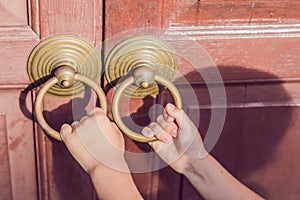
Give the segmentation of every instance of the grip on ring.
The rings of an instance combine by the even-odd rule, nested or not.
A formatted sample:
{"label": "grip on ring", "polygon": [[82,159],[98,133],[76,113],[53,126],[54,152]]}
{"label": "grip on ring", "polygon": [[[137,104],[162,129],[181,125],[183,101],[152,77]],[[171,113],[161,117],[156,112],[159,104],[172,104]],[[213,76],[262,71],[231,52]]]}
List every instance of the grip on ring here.
{"label": "grip on ring", "polygon": [[[46,81],[43,86],[39,91],[37,95],[34,107],[36,118],[37,121],[42,128],[46,133],[52,137],[57,140],[62,141],[59,132],[50,127],[43,116],[42,109],[42,105],[43,99],[48,90],[53,86],[59,83],[59,79],[57,77],[53,77]],[[102,89],[92,80],[87,77],[80,74],[74,74],[74,79],[82,82],[86,84],[92,88],[96,93],[100,101],[100,105],[106,114],[107,112],[107,103],[105,95]]]}
{"label": "grip on ring", "polygon": [[[126,88],[135,82],[135,78],[131,75],[130,77],[126,79],[120,84],[113,97],[112,106],[112,112],[114,119],[115,122],[122,131],[125,134],[130,138],[136,141],[143,142],[152,142],[157,140],[156,136],[150,137],[146,137],[140,134],[133,131],[127,127],[121,119],[118,107],[120,100],[122,94]],[[159,82],[163,85],[167,87],[173,96],[174,98],[175,104],[178,108],[182,108],[182,102],[180,94],[176,87],[169,81],[166,79],[158,75],[154,75],[154,79]]]}

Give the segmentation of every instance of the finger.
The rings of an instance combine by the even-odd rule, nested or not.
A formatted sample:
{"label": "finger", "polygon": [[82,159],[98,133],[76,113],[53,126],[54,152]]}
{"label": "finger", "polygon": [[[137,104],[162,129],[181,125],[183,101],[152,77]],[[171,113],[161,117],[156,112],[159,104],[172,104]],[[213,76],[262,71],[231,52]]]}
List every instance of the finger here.
{"label": "finger", "polygon": [[168,116],[166,109],[164,109],[163,114],[164,119],[168,122],[173,122],[175,120],[173,116],[172,118],[169,114]]}
{"label": "finger", "polygon": [[172,141],[172,137],[166,132],[163,129],[158,123],[154,122],[153,122],[151,123],[150,123],[148,127],[151,128],[154,133],[155,136],[160,140],[166,143],[170,143]]}
{"label": "finger", "polygon": [[167,104],[166,108],[167,114],[174,118],[175,118],[175,120],[179,126],[180,127],[182,127],[185,123],[185,125],[189,124],[189,119],[188,117],[183,110],[178,108],[174,105],[169,103],[170,104]]}
{"label": "finger", "polygon": [[142,129],[142,134],[146,137],[153,137],[154,135],[154,133],[152,129],[147,126]]}
{"label": "finger", "polygon": [[60,135],[62,139],[65,143],[66,140],[66,142],[70,140],[69,139],[71,136],[72,131],[72,127],[68,124],[63,124],[60,131]]}
{"label": "finger", "polygon": [[[100,108],[98,108],[98,107],[94,109],[94,114],[96,117],[99,123],[100,122],[104,123],[108,122],[106,123],[110,122],[109,118],[107,116],[104,111]],[[106,122],[103,122],[104,121]]]}
{"label": "finger", "polygon": [[166,147],[166,143],[162,141],[158,140],[157,141],[151,142],[149,142],[149,144],[155,151],[156,152],[162,151],[160,150],[163,149]]}
{"label": "finger", "polygon": [[164,117],[161,115],[160,114],[157,118],[157,121],[158,123],[166,132],[174,137],[177,137],[178,128],[176,124],[172,122],[169,122],[165,121]]}
{"label": "finger", "polygon": [[122,133],[118,127],[115,123],[111,122],[111,123],[113,127],[116,131],[118,134],[122,135]]}

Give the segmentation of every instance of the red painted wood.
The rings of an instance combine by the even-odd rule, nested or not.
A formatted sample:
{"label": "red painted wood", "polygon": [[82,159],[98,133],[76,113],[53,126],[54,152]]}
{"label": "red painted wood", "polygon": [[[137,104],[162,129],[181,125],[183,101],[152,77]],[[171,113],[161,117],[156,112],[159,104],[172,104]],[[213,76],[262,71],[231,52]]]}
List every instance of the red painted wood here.
{"label": "red painted wood", "polygon": [[[47,136],[39,129],[37,137],[38,139],[38,144],[40,148],[38,153],[40,164],[40,175],[41,199],[96,199],[96,195],[89,177],[80,167],[67,150],[63,143],[55,141]],[[40,30],[41,38],[45,38],[59,34],[71,34],[80,36],[94,45],[98,44],[102,39],[102,2],[97,0],[91,1],[62,1],[40,0]],[[90,97],[89,93],[84,100],[75,97],[72,102],[70,98],[65,99],[47,96],[44,101],[44,114],[47,121],[54,129],[59,130],[62,123],[71,123],[75,120],[79,120],[84,115],[86,103]],[[74,111],[73,103],[82,101],[79,105],[74,107],[78,110]],[[80,116],[73,117],[74,112],[81,112]]]}
{"label": "red painted wood", "polygon": [[140,1],[142,2],[128,0],[124,1],[118,1],[106,0],[105,3],[105,38],[108,38],[114,35],[123,31],[128,30],[144,27],[168,27],[169,21],[170,16],[175,7],[176,1],[157,1],[159,0],[151,1]]}
{"label": "red painted wood", "polygon": [[[30,84],[27,74],[27,62],[30,52],[40,40],[56,34],[74,34],[82,37],[95,45],[102,41],[102,2],[97,0],[93,1],[55,1],[31,0],[25,5],[26,1],[19,2],[3,1],[0,7],[0,55],[0,75],[1,103],[0,112],[5,114],[7,125],[1,119],[1,127],[7,126],[7,132],[1,132],[1,143],[7,136],[9,152],[3,159],[3,166],[0,170],[4,181],[0,188],[1,193],[0,198],[9,199],[97,199],[88,175],[81,169],[68,152],[62,143],[54,141],[46,136],[40,129],[33,127],[31,111],[33,100],[29,91],[20,92]],[[59,105],[68,103],[69,99],[45,98],[44,106],[48,122],[58,130],[61,124],[67,120],[70,124],[72,115],[71,104],[62,107],[59,112],[54,109]],[[9,163],[4,162],[9,154]],[[10,171],[6,169],[9,164]],[[5,149],[1,150],[5,154]],[[65,111],[69,108],[69,112]]]}
{"label": "red painted wood", "polygon": [[[53,35],[62,34],[73,34],[78,35],[84,38],[90,42],[94,44],[95,43],[96,33],[99,34],[99,30],[97,28],[101,30],[101,20],[102,12],[101,8],[102,2],[97,0],[83,1],[75,0],[77,1],[40,0],[40,11],[39,9],[40,16],[41,38],[46,38]],[[97,34],[97,38],[100,39],[99,37]]]}
{"label": "red painted wood", "polygon": [[178,1],[176,5],[176,11],[173,13],[172,22],[182,24],[188,25],[203,24],[217,24],[240,23],[274,22],[285,22],[298,21],[300,15],[297,11],[300,7],[300,2],[296,0],[284,1],[286,0],[273,1],[261,0],[263,1],[245,0],[226,1],[210,0],[189,0],[187,1]]}
{"label": "red painted wood", "polygon": [[0,74],[1,78],[0,83],[0,99],[1,104],[0,108],[1,116],[1,166],[0,170],[1,178],[0,190],[1,195],[0,199],[24,199],[24,197],[31,199],[38,199],[38,194],[36,176],[36,166],[33,125],[31,116],[23,113],[24,106],[31,108],[32,104],[32,100],[28,94],[28,98],[21,95],[23,90],[27,85],[29,81],[27,76],[26,67],[28,56],[32,48],[36,45],[39,40],[34,28],[27,25],[32,21],[27,18],[28,14],[27,5],[26,1],[2,1],[0,7],[0,47],[0,66],[1,70]]}
{"label": "red painted wood", "polygon": [[0,112],[5,115],[1,121],[2,126],[1,137],[1,143],[4,142],[3,147],[1,161],[5,163],[8,159],[9,163],[7,163],[9,171],[7,171],[7,166],[3,168],[1,166],[1,174],[5,181],[10,177],[10,181],[1,186],[1,191],[7,188],[8,190],[3,194],[11,193],[11,198],[7,199],[21,199],[25,197],[32,199],[37,199],[36,167],[35,164],[34,134],[32,124],[32,120],[28,119],[24,116],[20,107],[27,105],[31,106],[31,97],[24,99],[23,105],[20,105],[19,99],[20,97],[21,89],[12,89],[8,88],[6,89],[1,89],[0,96],[1,101],[0,108]]}
{"label": "red painted wood", "polygon": [[[263,129],[262,116],[268,120],[271,131],[276,129],[276,133],[290,135],[287,122],[281,123],[276,122],[285,119],[296,119],[289,111],[297,110],[299,103],[299,93],[296,89],[299,85],[300,72],[299,67],[299,48],[295,45],[299,43],[299,2],[295,0],[289,1],[238,1],[191,0],[187,1],[155,1],[138,3],[133,1],[105,1],[105,38],[108,39],[113,36],[124,31],[144,27],[160,27],[165,28],[167,37],[174,39],[168,41],[177,52],[185,52],[188,59],[196,62],[202,62],[197,53],[199,49],[191,46],[190,40],[195,40],[204,48],[218,67],[225,82],[228,106],[227,115],[223,132],[212,153],[227,169],[249,186],[263,195],[272,199],[277,195],[279,199],[294,199],[297,194],[297,184],[293,179],[281,193],[279,181],[295,173],[299,174],[295,168],[298,162],[296,150],[293,154],[294,145],[289,151],[282,149],[280,155],[289,158],[287,163],[273,164],[268,157],[274,155],[271,150],[266,154],[261,150],[262,144],[250,144],[261,151],[254,155],[260,155],[266,161],[260,166],[252,159],[250,164],[243,157],[251,157],[251,149],[246,138],[252,134],[256,137],[266,133],[266,129]],[[199,129],[204,137],[210,121],[211,103],[207,89],[200,76],[190,64],[179,58],[179,71],[189,82],[197,95],[197,99],[184,99],[184,106],[191,116],[201,112]],[[145,196],[151,199],[202,199],[188,182],[188,181],[168,168],[158,171],[158,182],[152,185],[152,191],[155,186],[158,194],[154,197]],[[247,178],[239,175],[247,163],[251,166],[253,171],[261,171],[265,176],[254,175]],[[188,88],[182,80],[176,79],[176,85],[185,98]],[[276,166],[280,166],[284,172],[277,179],[267,172],[275,170]],[[275,137],[265,143],[279,149],[280,137]],[[142,105],[140,100],[131,100],[137,102],[135,107],[131,107],[128,113],[123,115],[128,116]],[[159,101],[164,103],[172,101],[172,96],[163,94]],[[290,165],[292,170],[288,171],[284,168]],[[109,91],[108,99],[110,100],[112,91]],[[261,180],[265,181],[263,186],[259,184]],[[282,118],[280,113],[287,110]],[[246,166],[245,173],[251,172]],[[288,149],[288,141],[283,145]],[[139,147],[129,146],[132,150]],[[257,122],[256,126],[251,122]],[[268,188],[269,183],[273,186]]]}
{"label": "red painted wood", "polygon": [[6,123],[7,125],[6,116],[4,113],[1,113],[0,118],[0,145],[0,156],[1,154],[0,167],[1,168],[0,175],[1,179],[0,180],[0,191],[1,195],[0,199],[12,199],[12,189],[10,171],[9,159],[8,146],[7,134],[7,130]]}
{"label": "red painted wood", "polygon": [[[32,0],[24,6],[25,1],[3,1],[0,6],[0,75],[1,103],[0,112],[6,115],[0,119],[1,132],[0,141],[7,141],[0,150],[5,155],[0,172],[4,175],[0,182],[1,195],[6,194],[5,199],[20,199],[26,197],[35,199],[96,199],[95,194],[89,178],[69,155],[64,145],[49,138],[40,130],[32,126],[32,118],[29,108],[33,105],[29,94],[27,98],[21,92],[29,83],[26,71],[26,64],[30,52],[39,40],[58,34],[77,34],[95,45],[99,45],[104,33],[106,39],[123,31],[143,27],[163,27],[181,40],[186,36],[196,40],[203,46],[218,66],[226,83],[226,90],[229,108],[224,129],[221,138],[212,152],[221,163],[246,184],[266,197],[272,199],[297,199],[299,189],[297,181],[300,177],[297,168],[299,161],[296,153],[299,148],[298,124],[299,86],[299,48],[295,45],[299,43],[299,4],[297,0],[283,1],[216,1],[212,0],[164,1],[104,1],[105,8],[100,0],[82,1]],[[199,199],[200,197],[187,182],[169,168],[156,172],[134,175],[138,188],[146,199]],[[202,113],[199,129],[204,136],[209,123],[210,107],[210,100],[202,80],[193,72],[193,68],[180,60],[179,70],[191,83],[197,94],[197,99],[191,99],[183,102],[190,115]],[[72,123],[72,104],[68,98],[64,100],[46,96],[44,104],[46,120],[57,130],[63,122]],[[172,97],[162,95],[162,99],[130,100],[129,107],[120,107],[124,116],[131,115],[138,124],[143,125],[150,121],[146,111],[155,102],[170,102]],[[142,152],[150,150],[148,146],[135,143],[127,138],[126,147],[129,151]],[[197,51],[184,43],[175,43],[173,47],[192,52]],[[85,99],[75,98],[85,106],[89,95]],[[177,84],[182,93],[186,88],[177,80]],[[108,97],[110,102],[112,91],[108,87]],[[258,151],[253,154],[253,148]]]}
{"label": "red painted wood", "polygon": [[23,26],[28,24],[27,13],[27,5],[26,1],[19,0],[16,0],[12,1],[1,1],[0,4],[0,26],[19,26],[23,25]]}
{"label": "red painted wood", "polygon": [[29,79],[27,75],[27,67],[26,62],[27,64],[28,57],[32,49],[39,41],[38,37],[30,27],[26,26],[22,27],[0,27],[0,41],[1,47],[0,51],[1,55],[0,60],[0,65],[1,69],[0,74],[1,77],[0,82],[1,85],[14,84],[25,84],[29,83]]}

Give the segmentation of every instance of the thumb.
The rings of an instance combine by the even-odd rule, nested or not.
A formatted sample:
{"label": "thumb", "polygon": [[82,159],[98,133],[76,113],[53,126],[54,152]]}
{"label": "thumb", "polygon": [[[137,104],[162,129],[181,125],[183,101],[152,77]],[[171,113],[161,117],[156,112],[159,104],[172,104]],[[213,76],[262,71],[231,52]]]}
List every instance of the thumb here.
{"label": "thumb", "polygon": [[180,128],[181,127],[185,124],[186,126],[189,121],[189,119],[185,112],[181,109],[176,107],[176,106],[170,103],[168,103],[166,107],[166,110],[167,114],[174,118]]}
{"label": "thumb", "polygon": [[60,135],[63,141],[69,140],[68,139],[70,136],[72,132],[72,127],[68,124],[63,124],[60,131]]}

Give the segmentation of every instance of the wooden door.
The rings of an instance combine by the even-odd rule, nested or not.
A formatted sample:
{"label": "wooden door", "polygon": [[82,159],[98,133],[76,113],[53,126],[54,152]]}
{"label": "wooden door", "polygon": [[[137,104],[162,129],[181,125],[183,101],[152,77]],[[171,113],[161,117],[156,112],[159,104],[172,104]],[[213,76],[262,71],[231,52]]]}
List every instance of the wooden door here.
{"label": "wooden door", "polygon": [[[169,35],[176,36],[180,41],[195,40],[204,47],[218,67],[224,80],[227,99],[227,107],[226,118],[221,136],[212,151],[213,155],[232,173],[248,186],[269,199],[297,199],[300,195],[298,181],[300,177],[298,166],[300,162],[297,153],[299,148],[299,78],[300,74],[299,45],[299,4],[297,0],[268,1],[240,0],[234,1],[218,0],[158,1],[135,1],[129,0],[123,1],[75,0],[71,1],[53,0],[1,0],[0,5],[0,54],[1,75],[0,156],[0,199],[97,199],[89,178],[69,154],[63,144],[47,137],[33,121],[32,108],[35,92],[31,87],[26,70],[27,60],[31,51],[38,42],[53,35],[62,34],[74,34],[82,37],[95,46],[100,45],[101,41],[127,30],[143,27],[161,27],[167,30]],[[201,199],[187,180],[167,167],[151,173],[133,174],[138,187],[145,199]],[[191,84],[198,97],[190,101],[184,100],[184,108],[190,116],[201,111],[199,129],[204,136],[209,126],[212,109],[219,109],[212,107],[205,83],[198,74],[193,73],[193,66],[184,65],[180,60],[179,70]],[[72,111],[72,103],[84,105],[90,96],[89,92],[83,97],[77,97],[73,100],[56,98],[47,96],[44,101],[44,115],[51,126],[58,130],[61,124],[73,122]],[[136,122],[142,125],[144,121],[149,122],[147,111],[154,102],[167,102],[172,100],[168,92],[163,92],[160,99],[147,98],[143,100],[131,100],[128,116],[132,113]],[[127,139],[127,150],[142,152],[151,150],[148,146],[135,143]],[[186,90],[186,85],[177,80],[176,85],[182,93]],[[107,89],[109,99],[113,90]],[[180,48],[173,44],[175,49]]]}
{"label": "wooden door", "polygon": [[[94,0],[83,1],[79,0],[72,1],[50,0],[0,0],[0,63],[1,67],[0,78],[0,93],[1,97],[0,118],[1,131],[0,138],[0,200],[17,199],[97,199],[89,178],[76,162],[71,157],[63,144],[52,139],[45,135],[33,120],[32,109],[35,93],[31,86],[27,73],[27,60],[31,51],[39,41],[58,34],[71,34],[80,36],[95,46],[102,41],[102,1]],[[44,103],[44,115],[51,126],[58,130],[61,124],[65,122],[72,122],[72,102],[85,102],[84,98],[64,99],[46,96]],[[87,100],[90,94],[85,94]]]}
{"label": "wooden door", "polygon": [[[202,0],[136,1],[132,0],[120,1],[106,0],[104,6],[104,38],[108,39],[125,31],[141,28],[159,27],[164,29],[165,39],[174,38],[169,42],[175,51],[190,52],[188,59],[202,63],[201,59],[197,57],[199,49],[189,45],[195,41],[205,49],[216,65],[223,79],[227,98],[225,123],[220,136],[211,152],[231,173],[252,189],[268,199],[296,199],[300,197],[298,181],[300,177],[298,167],[300,160],[297,154],[300,142],[298,116],[299,111],[300,43],[300,16],[298,11],[300,7],[300,2],[296,0],[261,1],[247,0],[230,1],[226,0]],[[208,88],[216,89],[223,86],[215,82],[206,83],[193,65],[179,58],[179,71],[188,82],[181,79],[175,80],[175,84],[183,95],[184,109],[191,117],[200,113],[199,128],[204,138],[208,132],[214,111],[225,108],[223,104],[217,105],[212,103]],[[135,180],[145,199],[203,199],[199,195],[185,178],[167,167],[160,170],[149,173],[134,174]],[[160,98],[154,99],[135,100],[131,99],[130,108],[127,114],[139,125],[150,121],[147,110],[155,102],[165,103],[173,100],[167,92],[162,92]],[[146,145],[135,144],[130,139],[127,143],[128,150],[144,152],[149,150]],[[196,93],[197,98],[187,98],[186,95],[190,89]],[[108,97],[114,91],[108,90]]]}

